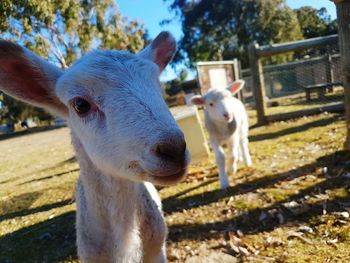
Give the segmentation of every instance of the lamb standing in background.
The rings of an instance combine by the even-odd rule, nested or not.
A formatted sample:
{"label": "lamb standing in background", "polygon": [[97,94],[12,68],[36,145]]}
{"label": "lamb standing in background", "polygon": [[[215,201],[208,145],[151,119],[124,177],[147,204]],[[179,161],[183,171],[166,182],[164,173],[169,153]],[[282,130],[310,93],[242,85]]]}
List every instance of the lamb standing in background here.
{"label": "lamb standing in background", "polygon": [[166,262],[165,248],[166,230],[159,197],[155,188],[150,182],[161,185],[170,185],[176,183],[185,176],[190,157],[182,134],[161,95],[159,75],[171,59],[176,51],[176,41],[168,32],[161,32],[149,46],[136,55],[123,51],[95,51],[84,56],[68,69],[64,71],[47,62],[28,50],[8,41],[0,41],[0,89],[13,97],[46,109],[66,119],[71,130],[72,141],[80,167],[80,175],[77,187],[76,199],[77,205],[77,239],[78,255],[82,262],[161,263]]}
{"label": "lamb standing in background", "polygon": [[[226,89],[211,89],[203,96],[197,95],[191,98],[191,102],[196,105],[203,105],[205,108],[205,125],[209,133],[210,142],[216,158],[216,162],[219,170],[219,176],[222,189],[229,187],[229,182],[227,174],[231,172],[236,173],[238,160],[242,157],[247,167],[252,166],[252,162],[248,147],[248,131],[249,127],[247,114],[244,106],[242,102],[233,96],[235,94],[244,87],[244,81],[240,80],[235,82]],[[226,143],[229,151],[228,163],[228,172],[226,172],[225,165],[225,154],[222,145]]]}

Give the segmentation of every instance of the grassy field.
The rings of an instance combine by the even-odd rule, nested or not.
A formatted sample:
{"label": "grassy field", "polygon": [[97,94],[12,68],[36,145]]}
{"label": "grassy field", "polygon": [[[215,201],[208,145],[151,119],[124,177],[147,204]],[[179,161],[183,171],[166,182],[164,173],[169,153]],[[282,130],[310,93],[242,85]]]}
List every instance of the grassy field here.
{"label": "grassy field", "polygon": [[[167,249],[170,262],[210,262],[212,253],[220,253],[230,262],[350,262],[350,199],[349,195],[350,183],[350,154],[341,151],[345,133],[345,123],[341,115],[324,114],[252,129],[250,133],[250,146],[255,168],[241,168],[236,175],[230,177],[231,187],[224,191],[219,190],[217,171],[212,160],[191,166],[190,172],[185,181],[175,186],[164,188],[160,190],[169,231]],[[68,128],[54,129],[0,140],[0,262],[78,262],[76,254],[74,225],[75,215],[74,190],[78,172],[78,168],[70,142]]]}

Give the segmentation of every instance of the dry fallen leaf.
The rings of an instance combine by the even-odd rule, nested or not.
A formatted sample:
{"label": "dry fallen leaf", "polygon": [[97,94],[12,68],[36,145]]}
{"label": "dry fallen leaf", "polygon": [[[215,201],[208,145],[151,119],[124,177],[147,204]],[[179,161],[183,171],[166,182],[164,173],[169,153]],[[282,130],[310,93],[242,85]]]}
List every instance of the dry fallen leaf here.
{"label": "dry fallen leaf", "polygon": [[303,237],[303,233],[301,232],[290,232],[287,238],[289,239],[290,238],[297,238],[308,244],[313,244],[311,240],[307,238]]}
{"label": "dry fallen leaf", "polygon": [[300,226],[299,229],[300,232],[307,233],[313,233],[313,229],[311,227],[307,226]]}

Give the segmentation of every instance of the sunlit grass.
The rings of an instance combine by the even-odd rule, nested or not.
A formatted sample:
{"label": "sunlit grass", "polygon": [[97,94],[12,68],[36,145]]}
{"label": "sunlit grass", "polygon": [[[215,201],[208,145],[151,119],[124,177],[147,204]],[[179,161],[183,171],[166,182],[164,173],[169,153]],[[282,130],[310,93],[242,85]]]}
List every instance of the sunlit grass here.
{"label": "sunlit grass", "polygon": [[[238,174],[230,176],[231,187],[224,191],[220,190],[217,175],[217,170],[212,159],[190,167],[190,172],[185,181],[175,186],[160,188],[160,194],[163,200],[164,211],[169,229],[167,248],[170,262],[185,262],[188,258],[202,253],[204,248],[207,252],[220,251],[237,258],[243,262],[349,262],[350,236],[349,219],[346,212],[350,212],[350,177],[349,154],[341,151],[345,133],[345,123],[342,116],[331,114],[323,114],[315,116],[302,118],[291,121],[274,123],[268,126],[250,129],[250,146],[255,168],[246,168],[241,164]],[[75,214],[74,191],[78,172],[78,168],[70,142],[68,128],[60,129],[20,136],[0,141],[0,262],[77,262],[76,254],[74,222]],[[235,251],[232,245],[232,236],[239,237],[241,247],[247,249],[248,254]],[[312,233],[300,233],[299,227],[307,227],[312,228]],[[255,112],[249,112],[253,125]],[[295,237],[298,232],[302,237]]]}

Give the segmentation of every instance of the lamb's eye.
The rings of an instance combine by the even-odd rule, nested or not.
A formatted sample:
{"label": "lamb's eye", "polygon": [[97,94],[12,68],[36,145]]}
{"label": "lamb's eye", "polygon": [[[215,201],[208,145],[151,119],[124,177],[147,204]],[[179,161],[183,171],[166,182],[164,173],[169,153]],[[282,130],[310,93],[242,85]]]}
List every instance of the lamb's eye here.
{"label": "lamb's eye", "polygon": [[78,114],[84,114],[88,113],[91,109],[91,104],[86,100],[82,98],[75,98],[72,103],[73,107]]}
{"label": "lamb's eye", "polygon": [[215,105],[213,103],[209,103],[209,107],[210,105],[211,107]]}

